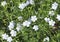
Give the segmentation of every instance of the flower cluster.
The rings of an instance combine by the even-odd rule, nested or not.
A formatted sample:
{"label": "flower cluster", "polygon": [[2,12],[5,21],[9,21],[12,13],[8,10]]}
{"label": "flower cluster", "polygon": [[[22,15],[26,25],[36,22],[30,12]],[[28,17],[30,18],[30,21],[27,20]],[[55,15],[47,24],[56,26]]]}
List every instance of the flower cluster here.
{"label": "flower cluster", "polygon": [[12,37],[10,37],[5,33],[6,34],[2,34],[2,38],[6,40],[8,41],[6,42],[11,42],[12,41]]}
{"label": "flower cluster", "polygon": [[27,0],[26,3],[22,3],[18,5],[20,6],[17,6],[22,10],[27,6],[30,4],[34,4],[34,1],[32,0]]}
{"label": "flower cluster", "polygon": [[[56,22],[51,19],[47,17],[45,17],[44,20],[50,24],[48,25],[54,26]],[[58,3],[54,2],[52,5],[52,8],[50,8],[56,10],[58,6]],[[53,10],[51,11],[49,11],[49,16],[54,16],[55,14]],[[59,17],[60,17],[58,14],[56,18],[56,20],[57,18],[59,22]]]}
{"label": "flower cluster", "polygon": [[[31,16],[31,17],[28,21],[24,21],[23,24],[23,26],[29,27],[31,23],[32,22],[33,22],[37,21],[37,17],[35,16]],[[34,25],[33,28],[36,32],[38,29],[39,29],[37,25]]]}
{"label": "flower cluster", "polygon": [[[17,27],[16,24],[14,21],[9,22],[8,29],[10,31],[10,35],[6,34],[7,33],[2,34],[2,38],[5,40],[7,40],[7,42],[12,42],[13,39],[11,38],[16,37],[18,31],[19,32],[22,28],[23,27],[31,27],[29,26],[33,23],[31,22],[35,23],[38,19],[36,15],[31,16],[28,20],[23,21],[23,23],[19,24],[21,23],[17,23]],[[45,22],[47,22],[49,25],[50,26],[54,27],[52,26],[54,26],[56,22],[52,19],[50,18],[52,16],[52,17],[56,14],[54,13],[58,6],[58,3],[54,2],[52,5],[51,9],[54,9],[50,11],[49,12],[48,14],[50,17],[47,17],[44,18]],[[34,3],[34,1],[32,0],[27,0],[26,3],[23,3],[19,4],[18,8],[20,8],[22,10],[27,6],[30,4],[33,5]],[[32,28],[33,30],[38,31],[39,27],[37,24],[34,24]],[[4,2],[1,2],[1,4],[4,8],[5,5],[7,5],[6,1],[2,1]],[[59,13],[56,17],[57,20],[60,21],[60,16]],[[23,19],[22,15],[21,17],[20,15],[17,19],[20,21]],[[49,37],[45,37],[47,38],[44,38],[44,41],[46,41],[46,40],[49,41]],[[15,28],[15,26],[16,26],[16,27]]]}

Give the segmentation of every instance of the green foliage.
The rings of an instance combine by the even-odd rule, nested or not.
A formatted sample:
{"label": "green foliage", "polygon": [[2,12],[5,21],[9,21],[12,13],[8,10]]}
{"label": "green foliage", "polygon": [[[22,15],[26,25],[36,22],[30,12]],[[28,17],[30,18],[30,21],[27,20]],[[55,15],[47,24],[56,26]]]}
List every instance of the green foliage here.
{"label": "green foliage", "polygon": [[[26,2],[26,0],[12,0],[12,2],[9,1],[11,0],[6,0],[8,4],[4,7],[0,5],[0,36],[0,42],[5,42],[7,41],[3,40],[1,35],[4,33],[8,33],[8,30],[7,30],[9,22],[13,20],[14,21],[17,23],[20,22],[22,23],[23,21],[28,19],[29,18],[33,15],[36,15],[38,19],[39,20],[34,23],[33,22],[29,28],[25,27],[24,26],[22,30],[18,32],[16,37],[14,37],[12,42],[43,42],[43,40],[47,35],[50,39],[50,42],[60,42],[60,30],[53,31],[52,28],[54,27],[50,27],[48,24],[48,22],[47,24],[44,20],[45,17],[49,17],[48,15],[49,10],[52,10],[50,9],[53,2],[57,2],[59,4],[58,8],[55,12],[55,14],[60,14],[60,0],[34,0],[35,4],[33,5],[29,5],[22,10],[24,11],[20,11],[20,9],[18,7],[19,3]],[[34,31],[32,28],[32,27],[35,23],[36,24],[39,26],[39,30],[38,31]],[[16,18],[20,16],[24,17],[23,18],[23,19],[24,20],[20,21]],[[56,21],[55,17],[56,17],[55,15],[54,17],[50,17],[51,18],[55,20]],[[1,5],[1,2],[4,0],[0,0],[0,3]],[[39,17],[44,17],[42,19]],[[37,12],[37,13],[36,14],[36,12]]]}

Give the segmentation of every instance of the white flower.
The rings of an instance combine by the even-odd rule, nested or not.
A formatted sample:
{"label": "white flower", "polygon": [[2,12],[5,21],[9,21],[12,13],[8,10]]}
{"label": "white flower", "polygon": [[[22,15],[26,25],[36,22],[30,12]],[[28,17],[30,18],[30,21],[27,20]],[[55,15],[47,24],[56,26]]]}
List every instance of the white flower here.
{"label": "white flower", "polygon": [[16,31],[17,29],[17,31],[21,30],[22,27],[21,27],[20,23],[17,23]]}
{"label": "white flower", "polygon": [[18,19],[19,21],[22,20],[22,16],[19,16]]}
{"label": "white flower", "polygon": [[8,26],[9,30],[12,30],[13,29],[15,24],[13,23],[15,22],[11,21]]}
{"label": "white flower", "polygon": [[36,32],[39,28],[38,27],[38,26],[39,25],[34,25],[33,28]]}
{"label": "white flower", "polygon": [[6,1],[2,1],[1,4],[3,6],[7,5]]}
{"label": "white flower", "polygon": [[56,21],[50,20],[49,23],[49,25],[54,26],[55,22]]}
{"label": "white flower", "polygon": [[32,4],[34,4],[34,0],[29,0],[30,4],[34,5]]}
{"label": "white flower", "polygon": [[30,21],[24,21],[22,25],[25,26],[29,27],[31,23]]}
{"label": "white flower", "polygon": [[29,1],[27,0],[25,4],[28,5],[29,5]]}
{"label": "white flower", "polygon": [[12,37],[8,37],[7,41],[10,42],[12,42]]}
{"label": "white flower", "polygon": [[51,21],[49,20],[51,19],[46,17],[43,19],[47,22]]}
{"label": "white flower", "polygon": [[20,5],[19,3],[19,8],[23,10],[26,6],[26,4],[25,3],[21,3]]}
{"label": "white flower", "polygon": [[6,40],[8,37],[9,36],[5,33],[6,34],[2,34],[2,38]]}
{"label": "white flower", "polygon": [[46,39],[45,37],[43,41],[45,42],[46,41],[50,42],[49,41],[49,37],[46,37]]}
{"label": "white flower", "polygon": [[54,15],[54,11],[49,11],[49,15],[52,16]]}
{"label": "white flower", "polygon": [[12,29],[10,33],[12,37],[16,36],[16,34],[17,32],[13,30]]}
{"label": "white flower", "polygon": [[60,15],[56,15],[58,16],[55,18],[59,19],[57,20],[60,21]]}
{"label": "white flower", "polygon": [[16,27],[16,30],[19,31],[20,29],[20,27]]}
{"label": "white flower", "polygon": [[22,11],[28,4],[28,2],[24,3],[19,4],[19,7]]}
{"label": "white flower", "polygon": [[56,10],[58,6],[58,3],[54,2],[52,5],[52,9]]}
{"label": "white flower", "polygon": [[31,16],[31,21],[35,22],[37,19],[37,17],[35,16]]}

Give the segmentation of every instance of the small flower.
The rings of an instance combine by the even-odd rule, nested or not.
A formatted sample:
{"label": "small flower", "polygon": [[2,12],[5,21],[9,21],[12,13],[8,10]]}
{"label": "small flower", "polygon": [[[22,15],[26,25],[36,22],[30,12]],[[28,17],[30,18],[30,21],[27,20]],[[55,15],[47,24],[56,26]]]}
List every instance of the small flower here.
{"label": "small flower", "polygon": [[6,40],[8,37],[9,36],[5,33],[6,34],[2,34],[2,38]]}
{"label": "small flower", "polygon": [[22,18],[24,17],[20,16],[18,18],[19,21],[23,19]]}
{"label": "small flower", "polygon": [[49,15],[52,16],[54,15],[54,11],[49,11]]}
{"label": "small flower", "polygon": [[8,37],[7,42],[12,42],[12,37]]}
{"label": "small flower", "polygon": [[49,41],[49,37],[46,37],[46,39],[45,37],[43,41],[45,42],[46,41],[50,42]]}
{"label": "small flower", "polygon": [[22,10],[28,5],[28,1],[27,3],[23,3],[19,4],[19,8]]}
{"label": "small flower", "polygon": [[28,5],[29,5],[29,1],[27,0],[25,4]]}
{"label": "small flower", "polygon": [[33,5],[34,4],[34,0],[29,0],[30,4]]}
{"label": "small flower", "polygon": [[34,25],[33,28],[36,32],[39,28],[38,27],[38,26],[39,25]]}
{"label": "small flower", "polygon": [[20,27],[16,27],[16,30],[19,31],[20,29]]}
{"label": "small flower", "polygon": [[22,28],[20,23],[17,23],[16,31],[17,30],[18,31],[22,29],[20,28]]}
{"label": "small flower", "polygon": [[35,16],[31,16],[31,21],[35,22],[37,19],[37,17]]}
{"label": "small flower", "polygon": [[26,6],[26,4],[25,3],[21,3],[20,5],[19,3],[19,8],[23,10]]}
{"label": "small flower", "polygon": [[6,1],[2,1],[4,2],[1,2],[2,7],[3,6],[7,5]]}
{"label": "small flower", "polygon": [[56,21],[50,20],[49,23],[49,25],[54,26],[55,22]]}
{"label": "small flower", "polygon": [[25,21],[24,23],[23,21],[23,26],[25,26],[29,27],[31,23],[30,21]]}
{"label": "small flower", "polygon": [[54,2],[52,5],[52,9],[56,10],[58,6],[58,3]]}
{"label": "small flower", "polygon": [[43,19],[47,22],[51,21],[49,20],[51,19],[46,17]]}
{"label": "small flower", "polygon": [[15,22],[11,21],[8,26],[9,30],[12,30],[13,29],[15,24],[13,23]]}
{"label": "small flower", "polygon": [[60,21],[60,15],[56,15],[58,16],[55,18],[59,19],[57,20]]}
{"label": "small flower", "polygon": [[10,33],[12,37],[16,36],[16,34],[17,32],[13,30],[12,29]]}

